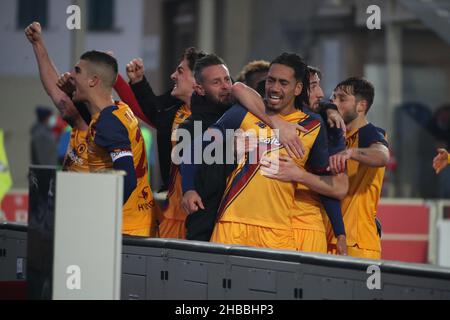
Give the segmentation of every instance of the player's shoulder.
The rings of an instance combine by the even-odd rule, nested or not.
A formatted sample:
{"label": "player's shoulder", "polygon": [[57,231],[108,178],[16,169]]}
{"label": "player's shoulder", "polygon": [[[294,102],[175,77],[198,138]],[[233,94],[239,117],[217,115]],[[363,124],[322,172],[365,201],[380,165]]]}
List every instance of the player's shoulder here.
{"label": "player's shoulder", "polygon": [[307,109],[309,108],[304,108],[301,112],[301,117],[299,121],[298,120],[298,124],[304,127],[309,130],[317,127],[321,127],[325,128],[325,126],[322,117],[319,115]]}
{"label": "player's shoulder", "polygon": [[113,105],[103,109],[100,113],[100,114],[96,122],[96,125],[97,129],[106,127],[110,127],[112,125],[116,124],[118,119],[118,114],[115,112],[119,109],[117,105]]}
{"label": "player's shoulder", "polygon": [[215,124],[214,126],[218,127],[222,127],[224,129],[238,129],[244,119],[248,115],[252,115],[245,107],[238,103],[236,103],[229,108],[220,118]]}
{"label": "player's shoulder", "polygon": [[386,131],[383,129],[378,127],[371,123],[369,123],[359,129],[359,143],[360,147],[368,147],[372,144],[378,142],[383,144],[387,146],[388,148],[388,143],[386,140]]}
{"label": "player's shoulder", "polygon": [[239,103],[235,103],[228,109],[226,113],[233,114],[244,115],[250,113],[243,105]]}
{"label": "player's shoulder", "polygon": [[368,124],[364,126],[359,129],[359,135],[361,140],[361,138],[366,139],[364,138],[372,139],[376,137],[380,138],[385,138],[386,136],[386,132],[383,128],[378,127],[371,123],[368,123]]}
{"label": "player's shoulder", "polygon": [[375,124],[369,123],[359,129],[359,133],[362,134],[374,134],[378,133],[384,136],[386,135],[386,131],[383,129],[374,125]]}

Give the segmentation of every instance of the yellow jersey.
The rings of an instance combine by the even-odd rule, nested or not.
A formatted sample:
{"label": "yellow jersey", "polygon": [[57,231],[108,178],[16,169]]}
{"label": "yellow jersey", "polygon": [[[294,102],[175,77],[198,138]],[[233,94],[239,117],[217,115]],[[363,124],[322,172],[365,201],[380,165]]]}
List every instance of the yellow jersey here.
{"label": "yellow jersey", "polygon": [[67,151],[64,158],[62,167],[64,171],[81,172],[89,172],[88,155],[87,146],[87,142],[88,130],[79,130],[75,128],[72,128],[71,135]]}
{"label": "yellow jersey", "polygon": [[[349,179],[349,190],[347,196],[342,200],[341,204],[347,239],[347,246],[351,247],[356,245],[361,249],[365,249],[377,251],[381,251],[381,245],[375,221],[378,203],[380,198],[383,180],[385,171],[385,167],[371,167],[351,159],[347,161],[347,171]],[[388,147],[388,143],[386,139],[384,130],[376,127],[372,124],[368,124],[360,128],[347,133],[346,136],[346,148],[367,148],[376,143],[380,143]],[[331,228],[328,223],[327,228],[328,239],[331,239],[331,243],[335,244],[336,240],[332,235]]]}
{"label": "yellow jersey", "polygon": [[[181,176],[179,166],[172,163],[171,166],[170,177],[168,189],[167,200],[167,206],[164,210],[164,218],[167,218],[179,220],[185,220],[186,216],[186,212],[184,210],[181,206],[181,201],[183,196],[181,180]],[[184,104],[176,113],[172,127],[172,136],[176,135],[176,130],[180,124],[184,122],[191,114],[191,109]],[[176,139],[172,139],[172,147],[176,146]]]}
{"label": "yellow jersey", "polygon": [[129,234],[146,236],[150,235],[150,230],[154,228],[154,215],[153,211],[155,204],[148,179],[148,168],[146,152],[143,137],[136,118],[130,108],[122,102],[119,102],[114,105],[106,108],[93,116],[89,127],[88,146],[88,159],[89,167],[91,172],[97,172],[113,169],[113,161],[112,156],[118,157],[122,154],[132,154],[137,183],[136,187],[131,194],[123,207],[123,222],[122,233]]}
{"label": "yellow jersey", "polygon": [[[256,158],[249,155],[244,163],[239,164],[228,179],[227,187],[218,212],[219,221],[235,222],[275,229],[292,230],[292,217],[300,214],[299,191],[300,186],[296,183],[290,183],[268,178],[261,174],[259,162],[262,155],[277,157],[281,155],[287,155],[285,148],[281,145],[272,129],[240,105],[236,105],[221,118],[216,126],[226,129],[239,128],[245,131],[254,129],[258,140],[258,147],[256,153]],[[319,116],[298,111],[282,117],[285,121],[297,123],[306,128],[308,132],[299,134],[305,150],[305,156],[301,159],[294,159],[299,167],[305,168],[316,173],[325,171],[328,164],[328,148],[326,138],[326,133]],[[316,215],[323,226],[320,207],[311,206],[302,208],[309,211],[302,214],[309,215]]]}

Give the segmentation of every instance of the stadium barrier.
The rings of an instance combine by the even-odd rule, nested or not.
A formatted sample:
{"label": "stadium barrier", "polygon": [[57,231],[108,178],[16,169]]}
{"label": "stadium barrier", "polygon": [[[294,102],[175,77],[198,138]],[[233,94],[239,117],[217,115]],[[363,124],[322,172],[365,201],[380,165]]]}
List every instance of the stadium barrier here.
{"label": "stadium barrier", "polygon": [[[450,300],[450,269],[421,264],[368,260],[328,255],[300,253],[292,251],[268,250],[239,246],[220,245],[211,243],[168,239],[153,239],[126,237],[123,239],[121,272],[121,299],[173,300],[192,299],[205,300],[214,299],[227,300],[246,299],[269,300],[282,299],[289,300],[312,299],[441,299]],[[0,298],[24,298],[24,282],[26,278],[26,225],[3,223],[0,227]]]}

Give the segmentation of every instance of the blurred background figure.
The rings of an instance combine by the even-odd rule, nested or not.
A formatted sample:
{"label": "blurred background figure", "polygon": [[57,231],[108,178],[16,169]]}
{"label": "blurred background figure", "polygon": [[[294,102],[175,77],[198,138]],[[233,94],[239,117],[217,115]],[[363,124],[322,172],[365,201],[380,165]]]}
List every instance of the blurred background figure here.
{"label": "blurred background figure", "polygon": [[36,117],[36,121],[32,127],[31,132],[31,164],[36,165],[47,165],[56,166],[58,163],[57,144],[57,140],[53,131],[56,125],[57,117],[49,107],[39,106],[35,108]]}
{"label": "blurred background figure", "polygon": [[[12,184],[12,180],[9,168],[8,157],[7,159],[6,151],[4,147],[4,133],[2,129],[0,129],[0,205],[3,199],[3,198],[10,188],[11,188]],[[0,220],[1,222],[3,218],[3,214],[1,210],[0,209]]]}

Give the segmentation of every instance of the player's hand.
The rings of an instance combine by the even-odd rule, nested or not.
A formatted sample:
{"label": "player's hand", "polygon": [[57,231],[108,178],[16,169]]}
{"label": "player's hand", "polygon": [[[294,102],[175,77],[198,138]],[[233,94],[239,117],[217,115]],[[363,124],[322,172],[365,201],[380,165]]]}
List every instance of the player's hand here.
{"label": "player's hand", "polygon": [[25,34],[28,40],[33,44],[41,41],[42,39],[42,30],[41,26],[39,22],[32,22],[25,30]]}
{"label": "player's hand", "polygon": [[328,109],[326,110],[327,116],[327,122],[330,128],[331,128],[335,127],[343,130],[345,134],[346,131],[346,128],[345,123],[342,117],[338,111],[333,109]]}
{"label": "player's hand", "polygon": [[334,155],[329,158],[329,170],[332,174],[336,175],[340,173],[344,173],[346,169],[346,164],[347,160],[351,159],[352,153],[353,153],[353,149],[347,149]]}
{"label": "player's hand", "polygon": [[437,150],[438,153],[433,160],[433,167],[437,175],[438,174],[448,165],[448,153],[445,149],[441,148]]}
{"label": "player's hand", "polygon": [[254,132],[251,131],[245,132],[238,130],[234,136],[235,150],[236,155],[237,163],[242,163],[245,159],[245,155],[256,150],[258,146],[258,140]]}
{"label": "player's hand", "polygon": [[182,202],[181,203],[184,210],[189,214],[193,213],[199,210],[200,209],[205,209],[201,198],[197,192],[193,190],[188,190],[183,196]]}
{"label": "player's hand", "polygon": [[300,132],[306,133],[308,130],[301,126],[296,123],[289,122],[277,117],[274,117],[274,129],[278,130],[277,134],[279,141],[286,149],[288,153],[291,157],[299,158],[300,159],[304,157],[305,153],[304,147],[300,139]]}
{"label": "player's hand", "polygon": [[132,85],[133,84],[137,83],[143,80],[145,70],[143,60],[140,58],[136,58],[131,61],[126,65],[126,69],[127,75]]}
{"label": "player's hand", "polygon": [[69,72],[66,72],[59,77],[57,82],[57,86],[71,98],[75,90],[74,80]]}
{"label": "player's hand", "polygon": [[337,255],[341,255],[346,256],[348,255],[346,239],[346,236],[344,235],[340,235],[337,237],[336,250]]}
{"label": "player's hand", "polygon": [[305,172],[305,170],[297,166],[297,165],[293,159],[287,156],[280,155],[279,157],[275,157],[265,156],[260,160],[261,168],[261,174],[266,177],[273,179],[279,180],[285,182],[301,182],[303,176]]}

